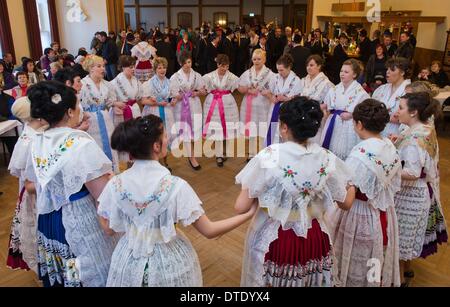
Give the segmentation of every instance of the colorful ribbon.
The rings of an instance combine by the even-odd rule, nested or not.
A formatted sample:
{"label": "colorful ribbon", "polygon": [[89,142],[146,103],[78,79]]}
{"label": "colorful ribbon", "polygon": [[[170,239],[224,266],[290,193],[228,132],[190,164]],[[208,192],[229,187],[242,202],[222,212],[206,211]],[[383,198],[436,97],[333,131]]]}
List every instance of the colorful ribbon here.
{"label": "colorful ribbon", "polygon": [[266,143],[267,147],[272,145],[274,140],[273,139],[272,129],[274,124],[278,124],[279,120],[279,114],[282,103],[281,102],[277,102],[274,107],[272,114],[271,120],[269,126]]}
{"label": "colorful ribbon", "polygon": [[190,105],[190,98],[192,97],[193,93],[194,92],[191,91],[183,93],[183,98],[181,114],[181,123],[183,123],[183,129],[181,132],[182,135],[185,131],[186,127],[187,124],[189,126],[188,130],[189,129],[191,134],[191,138],[193,138],[194,134],[194,132],[192,124],[192,117]]}
{"label": "colorful ribbon", "polygon": [[210,123],[216,107],[218,104],[220,118],[222,126],[224,139],[227,139],[227,130],[223,100],[223,96],[231,94],[231,91],[221,90],[215,90],[211,92],[214,96],[212,103],[209,110],[205,124],[205,127],[203,133],[203,138],[206,138],[208,131],[209,125]]}
{"label": "colorful ribbon", "polygon": [[123,111],[124,122],[125,121],[129,121],[129,120],[133,119],[133,113],[131,107],[138,101],[134,100],[130,100],[126,102],[126,106]]}
{"label": "colorful ribbon", "polygon": [[331,110],[331,114],[333,114],[325,136],[325,137],[322,147],[329,150],[330,148],[332,138],[336,121],[337,116],[338,116],[347,111],[341,110]]}
{"label": "colorful ribbon", "polygon": [[247,94],[246,99],[246,109],[245,134],[246,137],[250,137],[250,133],[249,124],[251,120],[252,115],[253,99],[257,97],[257,95]]}
{"label": "colorful ribbon", "polygon": [[87,112],[96,113],[102,144],[103,150],[106,156],[113,162],[113,157],[111,148],[105,120],[102,111],[106,110],[106,107],[104,106],[90,105],[86,110]]}

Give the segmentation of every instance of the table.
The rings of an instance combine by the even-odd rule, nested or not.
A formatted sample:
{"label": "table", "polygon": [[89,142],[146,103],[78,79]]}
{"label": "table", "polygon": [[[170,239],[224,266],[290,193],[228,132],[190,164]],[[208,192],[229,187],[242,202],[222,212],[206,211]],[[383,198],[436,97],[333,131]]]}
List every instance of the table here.
{"label": "table", "polygon": [[444,91],[446,92],[441,92],[434,98],[439,101],[441,105],[442,106],[445,101],[450,97],[450,91]]}
{"label": "table", "polygon": [[[7,120],[9,121],[0,122],[0,138],[15,136],[15,137],[19,137],[19,129],[22,125],[19,121],[15,120]],[[5,163],[6,165],[7,161],[7,149],[4,141],[2,141],[3,155]]]}

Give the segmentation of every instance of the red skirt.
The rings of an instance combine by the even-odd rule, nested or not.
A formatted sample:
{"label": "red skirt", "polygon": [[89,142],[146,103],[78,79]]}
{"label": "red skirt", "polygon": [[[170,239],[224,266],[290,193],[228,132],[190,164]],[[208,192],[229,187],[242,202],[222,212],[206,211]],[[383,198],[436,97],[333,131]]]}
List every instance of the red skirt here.
{"label": "red skirt", "polygon": [[141,70],[150,70],[152,69],[152,65],[150,60],[146,61],[139,61],[136,66],[136,69]]}
{"label": "red skirt", "polygon": [[[327,234],[322,231],[317,220],[313,220],[312,227],[308,232],[307,239],[297,236],[293,230],[283,231],[282,227],[280,227],[277,240],[271,243],[269,250],[265,256],[265,278],[268,286],[295,286],[302,285],[309,286],[312,279],[315,283],[318,278],[309,278],[315,274],[321,274],[325,271],[331,272],[332,267],[331,248],[330,240]],[[330,272],[327,276],[331,276]]]}

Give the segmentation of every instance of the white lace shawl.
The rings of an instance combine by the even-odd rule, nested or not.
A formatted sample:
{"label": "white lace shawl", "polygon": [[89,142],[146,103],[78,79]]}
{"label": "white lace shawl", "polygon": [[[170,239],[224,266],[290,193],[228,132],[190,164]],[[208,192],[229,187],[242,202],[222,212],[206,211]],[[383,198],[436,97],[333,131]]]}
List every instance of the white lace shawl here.
{"label": "white lace shawl", "polygon": [[88,76],[82,79],[83,86],[80,93],[80,100],[83,108],[89,107],[91,105],[98,105],[96,106],[104,105],[107,107],[111,107],[117,98],[116,96],[114,87],[106,80],[102,80],[100,84],[100,89],[98,89],[93,80]]}
{"label": "white lace shawl", "polygon": [[269,87],[273,95],[284,95],[288,97],[288,98],[293,97],[300,95],[301,91],[302,91],[300,79],[298,77],[292,70],[286,80],[280,74],[276,74],[274,78],[272,78]]}
{"label": "white lace shawl", "polygon": [[201,201],[188,183],[181,179],[170,175],[170,172],[156,161],[136,161],[132,168],[111,180],[104,190],[99,199],[98,214],[109,220],[110,228],[117,232],[124,232],[128,248],[135,258],[147,257],[153,253],[155,244],[162,243],[170,243],[177,235],[176,224],[181,222],[185,227],[195,222],[204,214]]}
{"label": "white lace shawl", "polygon": [[22,179],[23,173],[25,171],[27,163],[29,159],[28,156],[31,155],[31,147],[32,141],[35,136],[37,132],[32,128],[28,126],[30,125],[25,125],[22,133],[15,146],[8,168],[12,176]]}
{"label": "white lace shawl", "polygon": [[371,138],[360,143],[353,149],[345,163],[353,172],[352,182],[369,199],[369,203],[376,209],[386,211],[388,207],[394,207],[394,196],[401,188],[401,173],[402,167],[400,158],[395,147],[390,140],[386,139],[381,140],[379,139]]}
{"label": "white lace shawl", "polygon": [[218,74],[218,71],[216,70],[202,77],[206,86],[207,91],[210,92],[214,90],[228,90],[232,92],[237,89],[239,80],[239,78],[232,73],[228,71],[226,73],[221,80]]}
{"label": "white lace shawl", "polygon": [[396,92],[392,94],[392,84],[389,83],[381,86],[376,90],[372,96],[372,98],[384,103],[388,109],[391,115],[397,112],[399,107],[400,98],[405,94],[405,90],[407,85],[411,84],[411,80],[405,80],[396,91]]}
{"label": "white lace shawl", "polygon": [[[251,198],[258,198],[260,207],[266,209],[270,218],[280,223],[284,230],[293,229],[297,236],[307,238],[307,232],[312,226],[312,219],[321,220],[327,209],[335,207],[335,201],[343,202],[347,194],[346,188],[351,178],[351,173],[342,161],[338,159],[335,155],[310,142],[306,148],[291,141],[283,144],[275,144],[265,149],[254,158],[236,178],[236,182],[242,185],[243,189],[248,189]],[[326,226],[321,222],[322,227]],[[328,233],[327,229],[322,230]]]}
{"label": "white lace shawl", "polygon": [[141,42],[139,43],[133,47],[131,51],[133,57],[137,57],[139,61],[147,61],[156,56],[157,49],[152,46],[146,42]]}
{"label": "white lace shawl", "polygon": [[82,188],[84,184],[113,171],[111,163],[97,144],[87,133],[81,131],[68,128],[55,128],[35,135],[32,145],[31,153],[25,174],[26,179],[36,184],[37,192],[37,213],[42,215],[57,211],[70,202],[69,198],[74,194],[79,192]]}
{"label": "white lace shawl", "polygon": [[323,72],[320,72],[312,81],[309,75],[302,79],[301,80],[301,86],[302,90],[301,95],[318,101],[322,103],[331,88],[335,88],[333,84]]}
{"label": "white lace shawl", "polygon": [[260,73],[257,76],[255,67],[254,66],[248,70],[240,77],[239,82],[239,86],[249,87],[253,87],[261,91],[269,88],[270,81],[276,76],[270,69],[265,66],[261,69]]}
{"label": "white lace shawl", "polygon": [[363,101],[370,98],[369,94],[365,91],[359,83],[355,80],[345,91],[343,83],[338,84],[335,88],[330,89],[324,101],[327,105],[329,110],[337,109],[346,111],[352,113],[355,107]]}
{"label": "white lace shawl", "polygon": [[130,83],[130,81],[123,73],[121,73],[110,83],[115,90],[115,92],[117,99],[123,102],[126,102],[130,100],[140,100],[143,95],[142,91],[143,91],[141,83],[133,76]]}
{"label": "white lace shawl", "polygon": [[205,87],[204,81],[201,75],[193,70],[192,69],[190,73],[188,78],[182,69],[181,69],[171,77],[170,82],[170,89],[171,97],[175,97],[182,93],[201,89]]}

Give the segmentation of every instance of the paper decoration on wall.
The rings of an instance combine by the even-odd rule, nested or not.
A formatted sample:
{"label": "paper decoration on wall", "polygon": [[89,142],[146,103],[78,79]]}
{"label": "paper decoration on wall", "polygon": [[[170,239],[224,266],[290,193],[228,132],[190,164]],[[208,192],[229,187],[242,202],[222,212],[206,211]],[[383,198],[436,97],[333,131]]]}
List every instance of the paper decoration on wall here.
{"label": "paper decoration on wall", "polygon": [[66,15],[67,22],[74,23],[76,22],[79,23],[87,20],[87,16],[84,12],[81,6],[80,0],[67,0],[66,5],[69,9]]}

